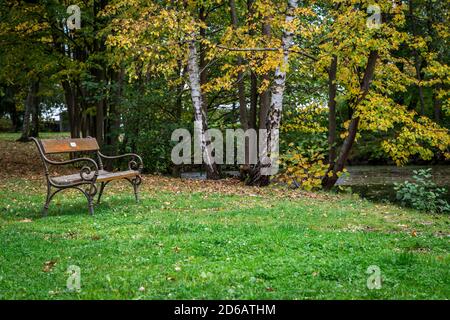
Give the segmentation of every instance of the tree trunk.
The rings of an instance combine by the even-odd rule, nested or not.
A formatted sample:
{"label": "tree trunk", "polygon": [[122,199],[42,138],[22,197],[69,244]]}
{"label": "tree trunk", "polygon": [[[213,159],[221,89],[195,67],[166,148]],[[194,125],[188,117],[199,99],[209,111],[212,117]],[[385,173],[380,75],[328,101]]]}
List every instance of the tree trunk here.
{"label": "tree trunk", "polygon": [[[100,147],[102,147],[105,141],[106,132],[105,131],[105,115],[107,108],[107,104],[106,93],[104,89],[107,78],[107,70],[104,63],[99,63],[99,65],[92,68],[91,73],[94,77],[94,78],[100,86],[99,92],[94,92],[95,95],[100,95],[101,97],[96,102],[96,111],[95,120],[93,124],[95,131],[95,136]],[[93,6],[93,16],[92,27],[95,34],[97,35],[94,39],[92,47],[93,47],[92,55],[99,54],[105,51],[106,47],[105,42],[105,36],[99,36],[98,34],[104,25],[99,14],[106,6],[108,2],[107,0],[100,0],[98,1],[94,1]]]}
{"label": "tree trunk", "polygon": [[6,86],[5,91],[5,95],[4,97],[0,97],[0,101],[3,100],[1,103],[6,106],[5,107],[6,111],[10,116],[12,124],[12,128],[13,132],[18,132],[20,129],[20,120],[19,115],[17,111],[17,108],[15,98],[16,90],[17,90],[15,86]]}
{"label": "tree trunk", "polygon": [[100,147],[102,147],[104,143],[104,131],[105,133],[104,126],[104,107],[105,109],[104,99],[101,99],[96,105],[95,129],[95,135],[98,143]]}
{"label": "tree trunk", "polygon": [[249,127],[252,128],[257,128],[257,117],[258,111],[257,113],[258,101],[258,80],[255,72],[251,70],[250,78],[251,82],[250,95],[250,112]]}
{"label": "tree trunk", "polygon": [[[105,128],[104,124],[105,120],[105,113],[106,99],[104,98],[105,92],[101,88],[101,96],[100,100],[96,104],[95,129],[95,135],[98,143],[101,148],[104,143],[105,132]],[[96,75],[97,75],[96,79],[101,85],[102,88],[103,86],[102,84],[105,80],[104,70],[97,70]]]}
{"label": "tree trunk", "polygon": [[86,108],[86,90],[78,83],[77,83],[75,88],[77,93],[76,97],[80,97],[76,100],[76,106],[77,106],[76,110],[78,110],[78,123],[79,135],[81,134],[82,137],[87,137],[89,134],[89,122],[90,116],[85,112]]}
{"label": "tree trunk", "polygon": [[[252,125],[251,121],[249,121],[247,106],[247,102],[245,94],[245,90],[244,73],[241,71],[239,71],[237,76],[239,108],[239,113],[241,126],[244,131],[248,130]],[[240,171],[241,173],[241,179],[244,180],[250,168],[250,156],[249,152],[250,148],[248,141],[245,141],[244,152],[245,152],[244,159],[244,163],[241,167]],[[229,0],[230,11],[231,17],[231,21],[233,29],[238,29],[238,21],[236,9],[236,5],[234,0]],[[238,66],[242,66],[242,58],[238,56],[237,62]],[[251,107],[251,112],[254,111]]]}
{"label": "tree trunk", "polygon": [[[348,130],[348,134],[343,143],[340,150],[339,155],[333,169],[328,172],[324,177],[322,181],[322,186],[326,189],[330,189],[334,186],[338,179],[338,174],[343,171],[357,134],[360,117],[356,117],[351,120]],[[368,94],[375,70],[376,65],[379,55],[377,51],[371,51],[369,55],[363,78],[360,84],[360,95],[354,98],[349,104],[353,110],[363,101]],[[331,177],[329,174],[331,171]]]}
{"label": "tree trunk", "polygon": [[122,100],[123,92],[123,83],[125,71],[122,67],[120,70],[114,73],[113,77],[115,80],[117,87],[117,89],[115,93],[115,97],[114,102],[111,102],[108,116],[109,128],[109,135],[110,139],[109,144],[111,145],[112,153],[115,154],[118,152],[118,145],[120,130],[120,116],[119,107]]}
{"label": "tree trunk", "polygon": [[[256,74],[253,70],[250,70],[250,112],[248,122],[248,127],[255,129],[257,128],[257,118],[258,96],[258,80]],[[249,17],[253,16],[255,12],[254,5],[255,0],[247,0],[247,8]],[[255,35],[253,29],[250,29],[249,34],[251,36]]]}
{"label": "tree trunk", "polygon": [[13,130],[14,132],[18,132],[19,131],[20,123],[19,116],[17,110],[17,108],[15,102],[12,102],[10,112],[11,119],[13,126]]}
{"label": "tree trunk", "polygon": [[62,86],[64,90],[65,100],[67,108],[68,114],[69,126],[70,128],[71,138],[79,138],[79,116],[78,112],[76,94],[75,89],[69,82],[65,80],[66,81],[62,81]]}
{"label": "tree trunk", "polygon": [[[267,133],[267,138],[265,144],[260,151],[260,158],[256,166],[251,170],[249,179],[246,184],[260,186],[267,186],[270,182],[270,176],[274,165],[277,160],[272,158],[272,144],[278,143],[279,136],[279,131],[281,120],[283,103],[283,99],[286,82],[286,70],[289,64],[289,51],[292,45],[294,33],[291,30],[285,29],[282,36],[282,45],[283,55],[282,64],[276,68],[274,76],[274,82],[271,89],[271,101],[268,115],[266,123]],[[287,24],[291,23],[294,19],[295,15],[295,10],[298,6],[298,0],[289,0],[285,19]],[[260,159],[263,154],[263,159]]]}
{"label": "tree trunk", "polygon": [[[337,136],[336,127],[336,105],[337,85],[336,80],[337,72],[338,60],[337,56],[333,56],[331,64],[328,71],[329,78],[328,81],[328,109],[329,114],[328,119],[328,137],[329,155],[328,159],[329,167],[327,174],[332,171],[335,165],[337,153],[336,148],[336,140]],[[322,181],[322,185],[328,185],[328,176],[326,174]]]}
{"label": "tree trunk", "polygon": [[[204,45],[200,42],[198,43],[199,49],[199,65],[200,87],[206,84],[208,80],[208,73],[206,59],[206,53]],[[202,90],[202,107],[206,116],[208,112],[208,100],[204,92]],[[199,18],[206,26],[206,20],[205,7],[201,4],[199,11]],[[206,29],[202,27],[199,30],[200,38],[205,39],[206,37]]]}
{"label": "tree trunk", "polygon": [[[238,90],[239,104],[239,110],[241,126],[244,131],[248,129],[249,125],[247,111],[247,105],[246,101],[245,90],[244,75],[242,71],[239,71],[237,77]],[[237,29],[238,25],[238,21],[235,2],[234,0],[229,0],[230,11],[231,17],[231,21],[233,29]],[[238,66],[242,66],[242,58],[238,56],[237,62]]]}
{"label": "tree trunk", "polygon": [[421,59],[416,50],[414,50],[415,62],[416,76],[418,82],[417,86],[419,94],[420,108],[420,113],[421,115],[425,115],[425,105],[423,88],[421,82],[422,82],[421,69],[421,64],[422,66]]}
{"label": "tree trunk", "polygon": [[208,127],[207,120],[207,115],[204,113],[202,92],[200,82],[200,75],[198,61],[198,56],[196,44],[196,34],[191,32],[189,43],[188,70],[192,100],[194,111],[194,121],[199,130],[195,130],[197,140],[200,144],[200,149],[206,169],[208,179],[219,179],[219,173],[216,166],[206,149],[210,142],[205,133]]}
{"label": "tree trunk", "polygon": [[23,142],[28,142],[30,137],[29,133],[30,129],[30,123],[31,109],[32,107],[31,102],[32,98],[31,93],[31,85],[30,88],[28,92],[25,104],[25,107],[23,119],[22,133],[20,138],[17,140]]}
{"label": "tree trunk", "polygon": [[[200,41],[199,46],[199,53],[195,52],[195,59],[196,65],[197,63],[197,55],[198,55],[200,66],[197,65],[197,69],[197,73],[199,76],[200,81],[199,84],[199,90],[201,97],[202,121],[197,122],[198,117],[195,119],[198,124],[202,123],[202,151],[204,150],[206,169],[207,179],[215,180],[220,178],[217,166],[210,158],[207,149],[211,142],[209,138],[204,134],[208,129],[207,119],[208,113],[208,103],[207,98],[205,94],[201,89],[202,86],[207,83],[208,76],[206,60],[206,52],[204,47]],[[204,6],[200,6],[199,16],[199,20],[206,24],[206,19],[207,19]],[[206,38],[206,28],[200,28],[199,33],[201,38]],[[194,40],[194,47],[196,50],[196,43]],[[205,143],[204,145],[203,144],[203,138]]]}
{"label": "tree trunk", "polygon": [[[266,125],[267,117],[270,106],[270,91],[268,87],[267,89],[263,91],[260,95],[260,100],[259,123],[259,129],[266,129]],[[262,33],[265,37],[270,38],[271,34],[271,26],[269,23],[265,22],[263,25],[262,29]],[[270,75],[267,73],[262,76],[263,83],[268,83],[270,80]]]}
{"label": "tree trunk", "polygon": [[30,83],[25,103],[25,109],[23,122],[22,135],[17,141],[26,142],[30,141],[31,127],[31,115],[36,112],[38,102],[39,103],[37,95],[39,90],[39,80]]}
{"label": "tree trunk", "polygon": [[33,137],[37,138],[39,135],[39,126],[40,120],[39,122],[40,109],[39,104],[40,106],[40,101],[39,97],[35,96],[35,102],[33,103],[33,107],[31,111],[31,125],[30,136]]}

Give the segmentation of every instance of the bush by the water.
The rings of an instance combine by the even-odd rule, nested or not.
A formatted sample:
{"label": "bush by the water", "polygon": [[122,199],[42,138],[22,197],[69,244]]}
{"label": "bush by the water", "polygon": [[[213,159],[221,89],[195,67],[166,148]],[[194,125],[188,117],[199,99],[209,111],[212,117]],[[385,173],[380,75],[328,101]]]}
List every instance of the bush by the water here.
{"label": "bush by the water", "polygon": [[395,188],[397,200],[404,206],[410,207],[422,211],[434,213],[450,213],[450,205],[445,198],[447,191],[445,188],[439,188],[432,180],[432,176],[431,169],[422,169],[420,170],[414,171],[413,182],[406,181],[401,184],[396,184]]}

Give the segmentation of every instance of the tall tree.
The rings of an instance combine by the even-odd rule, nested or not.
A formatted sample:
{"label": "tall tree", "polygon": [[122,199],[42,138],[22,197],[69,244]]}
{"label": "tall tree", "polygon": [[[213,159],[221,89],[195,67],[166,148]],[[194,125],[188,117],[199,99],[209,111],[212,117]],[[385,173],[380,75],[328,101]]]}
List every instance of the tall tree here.
{"label": "tall tree", "polygon": [[288,0],[287,8],[285,16],[285,25],[282,36],[281,42],[283,57],[280,65],[276,67],[274,75],[274,81],[271,87],[271,101],[266,122],[267,136],[266,142],[260,151],[260,158],[263,154],[263,158],[259,160],[257,165],[252,169],[248,183],[250,185],[267,186],[270,182],[270,176],[276,173],[273,168],[276,167],[277,155],[272,152],[274,145],[279,143],[279,132],[281,120],[284,92],[286,84],[286,76],[289,65],[289,52],[293,44],[294,31],[293,24],[295,17],[295,10],[298,6],[298,0]]}

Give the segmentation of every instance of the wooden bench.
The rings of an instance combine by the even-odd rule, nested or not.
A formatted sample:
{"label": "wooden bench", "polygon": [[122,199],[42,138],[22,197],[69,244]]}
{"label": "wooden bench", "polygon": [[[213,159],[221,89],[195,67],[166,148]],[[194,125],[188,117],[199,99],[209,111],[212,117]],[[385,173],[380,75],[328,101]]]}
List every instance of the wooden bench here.
{"label": "wooden bench", "polygon": [[[40,154],[44,167],[47,184],[47,196],[43,211],[44,216],[48,211],[49,203],[56,194],[63,190],[71,188],[81,191],[87,197],[89,212],[92,216],[94,212],[93,207],[93,201],[98,189],[95,183],[100,183],[97,202],[99,203],[105,187],[109,182],[121,179],[125,179],[131,183],[133,187],[136,200],[138,202],[138,188],[141,183],[141,172],[143,168],[143,163],[141,157],[135,154],[126,154],[118,156],[107,156],[101,153],[99,146],[95,138],[89,138],[69,139],[49,139],[41,140],[32,138],[36,144]],[[62,166],[70,164],[83,165],[77,174],[66,175],[62,176],[50,176],[48,165]],[[116,172],[109,172],[104,169],[103,160],[114,160],[124,158],[130,158],[128,165],[128,170]],[[65,161],[55,161],[48,158],[48,155],[66,153],[74,153],[72,152],[94,153],[96,160],[88,157],[73,159]]]}

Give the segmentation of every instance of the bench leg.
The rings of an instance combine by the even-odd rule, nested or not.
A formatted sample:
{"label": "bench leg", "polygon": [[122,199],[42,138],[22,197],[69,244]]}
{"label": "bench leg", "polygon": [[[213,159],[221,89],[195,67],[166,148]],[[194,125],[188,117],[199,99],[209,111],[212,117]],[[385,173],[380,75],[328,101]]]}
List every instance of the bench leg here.
{"label": "bench leg", "polygon": [[47,194],[45,203],[44,207],[42,211],[43,216],[47,216],[49,205],[54,196],[63,190],[65,189],[61,188],[56,188],[56,189],[53,193],[52,191],[52,187],[49,182],[47,186]]}
{"label": "bench leg", "polygon": [[47,194],[45,203],[44,207],[42,211],[42,215],[45,216],[47,216],[48,212],[49,204],[51,200],[52,196],[51,191],[51,186],[49,183],[47,186]]}
{"label": "bench leg", "polygon": [[101,199],[104,189],[106,185],[106,183],[102,182],[100,188],[98,198],[97,200],[97,204],[100,204]]}
{"label": "bench leg", "polygon": [[93,198],[91,196],[88,200],[88,202],[89,214],[92,215],[94,214],[93,202]]}
{"label": "bench leg", "polygon": [[138,185],[135,183],[133,183],[133,187],[135,196],[136,202],[139,202]]}
{"label": "bench leg", "polygon": [[139,202],[139,186],[142,182],[141,178],[138,176],[135,178],[131,180],[133,186],[136,202]]}
{"label": "bench leg", "polygon": [[94,199],[97,192],[97,186],[96,188],[95,184],[92,184],[89,189],[86,190],[86,194],[85,192],[88,202],[89,214],[92,215],[94,214],[94,210],[93,206]]}

